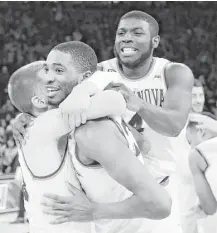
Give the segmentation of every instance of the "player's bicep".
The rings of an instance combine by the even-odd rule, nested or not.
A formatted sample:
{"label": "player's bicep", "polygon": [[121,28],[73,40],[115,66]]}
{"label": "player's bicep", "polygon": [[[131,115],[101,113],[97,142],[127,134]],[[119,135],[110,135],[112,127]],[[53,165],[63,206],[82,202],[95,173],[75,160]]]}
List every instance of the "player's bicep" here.
{"label": "player's bicep", "polygon": [[113,122],[106,121],[102,122],[98,122],[98,125],[91,124],[93,125],[88,129],[86,133],[78,133],[76,138],[79,142],[84,141],[83,146],[86,146],[85,154],[90,158],[98,162],[105,168],[109,175],[119,183],[135,194],[138,194],[142,189],[142,191],[146,190],[146,195],[151,195],[151,192],[158,192],[158,185],[153,178],[147,171],[144,165],[140,162],[129,148],[128,148],[125,140],[116,128]]}
{"label": "player's bicep", "polygon": [[166,81],[168,90],[165,96],[163,107],[177,111],[184,115],[188,115],[191,106],[191,102],[192,90],[194,78],[192,71],[186,66],[182,64],[176,63],[170,63],[166,68],[165,73]]}

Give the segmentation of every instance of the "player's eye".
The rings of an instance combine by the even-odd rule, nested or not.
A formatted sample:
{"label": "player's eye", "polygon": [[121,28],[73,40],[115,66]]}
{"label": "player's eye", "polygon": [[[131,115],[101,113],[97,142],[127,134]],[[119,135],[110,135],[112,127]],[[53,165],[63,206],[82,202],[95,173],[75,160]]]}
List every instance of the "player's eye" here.
{"label": "player's eye", "polygon": [[134,32],[135,35],[139,35],[137,36],[144,34],[142,32],[138,31]]}
{"label": "player's eye", "polygon": [[117,35],[122,36],[125,34],[123,31],[119,31],[121,32],[117,32]]}
{"label": "player's eye", "polygon": [[49,69],[46,67],[44,67],[45,74],[46,73],[48,73]]}
{"label": "player's eye", "polygon": [[55,72],[58,74],[62,74],[64,71],[62,70],[64,69],[56,68]]}

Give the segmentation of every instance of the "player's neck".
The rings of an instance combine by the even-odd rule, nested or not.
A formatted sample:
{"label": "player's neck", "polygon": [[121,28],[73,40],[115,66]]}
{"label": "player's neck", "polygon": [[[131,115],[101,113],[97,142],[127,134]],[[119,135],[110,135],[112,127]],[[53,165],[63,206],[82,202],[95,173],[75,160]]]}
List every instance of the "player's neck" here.
{"label": "player's neck", "polygon": [[147,59],[143,65],[137,68],[132,68],[132,69],[127,67],[123,65],[121,65],[121,69],[124,75],[125,76],[130,79],[139,79],[143,77],[148,74],[148,73],[152,67],[153,65],[154,58],[151,55],[151,57]]}

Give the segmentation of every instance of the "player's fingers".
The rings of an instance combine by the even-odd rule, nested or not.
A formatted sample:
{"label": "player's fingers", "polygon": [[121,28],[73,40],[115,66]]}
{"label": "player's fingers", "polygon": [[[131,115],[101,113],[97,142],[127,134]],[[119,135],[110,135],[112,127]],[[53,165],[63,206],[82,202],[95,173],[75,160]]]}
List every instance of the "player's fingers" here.
{"label": "player's fingers", "polygon": [[54,194],[46,193],[43,195],[43,197],[42,201],[49,201],[49,198],[52,202],[53,201],[60,203],[70,203],[70,198],[72,197],[67,197]]}
{"label": "player's fingers", "polygon": [[69,121],[70,129],[73,130],[76,128],[75,123],[75,114],[71,113],[69,115]]}
{"label": "player's fingers", "polygon": [[112,86],[115,87],[119,87],[123,86],[123,83],[113,82],[112,81]]}
{"label": "player's fingers", "polygon": [[17,145],[21,145],[22,137],[20,134],[20,132],[16,129],[14,127],[13,132],[13,136]]}
{"label": "player's fingers", "polygon": [[59,224],[69,222],[69,217],[63,217],[59,218],[55,220],[50,222],[52,224]]}
{"label": "player's fingers", "polygon": [[41,203],[41,204],[44,208],[44,210],[51,209],[56,210],[60,210],[67,211],[71,210],[72,206],[70,204],[62,203],[52,202],[48,201],[44,201],[42,202]]}
{"label": "player's fingers", "polygon": [[81,113],[79,110],[79,112],[75,114],[75,126],[78,127],[81,125]]}
{"label": "player's fingers", "polygon": [[86,124],[87,118],[87,111],[83,110],[81,114],[81,122],[82,124]]}
{"label": "player's fingers", "polygon": [[17,139],[15,138],[14,138],[16,146],[19,148],[21,147],[21,145]]}
{"label": "player's fingers", "polygon": [[61,217],[59,216],[64,217],[68,216],[66,217],[68,217],[70,212],[65,210],[58,210],[48,209],[44,209],[43,212],[48,215],[58,216]]}
{"label": "player's fingers", "polygon": [[129,100],[129,96],[127,92],[123,90],[118,91],[122,94],[126,102]]}

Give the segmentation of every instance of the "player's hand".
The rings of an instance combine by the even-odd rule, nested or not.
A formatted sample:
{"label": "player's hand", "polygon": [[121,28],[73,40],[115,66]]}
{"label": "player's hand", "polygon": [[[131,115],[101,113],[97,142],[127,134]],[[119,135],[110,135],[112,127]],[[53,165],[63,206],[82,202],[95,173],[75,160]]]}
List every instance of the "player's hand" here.
{"label": "player's hand", "polygon": [[191,207],[187,216],[190,218],[193,216],[194,218],[196,217],[198,219],[206,218],[207,216],[200,205],[198,203],[198,205]]}
{"label": "player's hand", "polygon": [[82,109],[81,109],[77,111],[72,113],[62,112],[61,114],[63,119],[65,123],[69,127],[71,131],[78,127],[82,124],[85,124],[87,120],[87,111]]}
{"label": "player's hand", "polygon": [[151,149],[151,143],[149,139],[147,134],[145,133],[147,132],[143,132],[141,133],[142,137],[142,138],[139,142],[138,140],[138,145],[140,150],[142,154],[142,155],[146,155]]}
{"label": "player's hand", "polygon": [[19,147],[27,141],[24,140],[28,137],[27,132],[27,127],[31,126],[33,124],[34,118],[28,114],[24,113],[20,113],[15,119],[12,125],[12,130],[15,141],[17,146]]}
{"label": "player's hand", "polygon": [[53,224],[58,224],[66,222],[74,221],[79,222],[84,222],[93,221],[93,205],[83,192],[73,186],[67,182],[68,183],[66,183],[69,189],[72,194],[71,196],[65,197],[53,194],[44,194],[44,196],[41,204],[42,204],[44,208],[43,212],[46,214],[56,216],[55,220],[50,223]]}
{"label": "player's hand", "polygon": [[207,116],[200,114],[193,113],[195,114],[190,114],[189,117],[189,121],[193,122],[197,122],[199,124],[195,127],[202,129],[201,128],[209,130],[215,133],[217,133],[217,121]]}
{"label": "player's hand", "polygon": [[143,102],[143,100],[137,96],[125,85],[121,83],[113,83],[112,85],[112,89],[113,89],[120,92],[123,96],[126,102],[127,106],[127,107],[130,111],[137,112],[141,109],[141,106]]}

